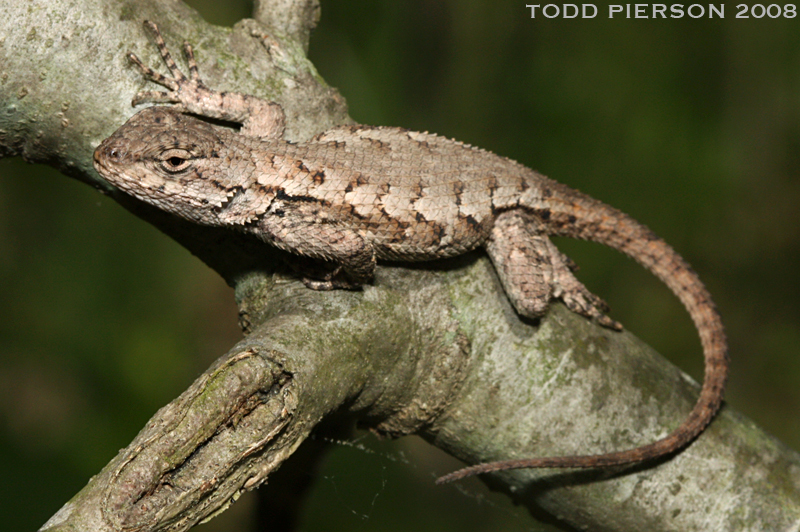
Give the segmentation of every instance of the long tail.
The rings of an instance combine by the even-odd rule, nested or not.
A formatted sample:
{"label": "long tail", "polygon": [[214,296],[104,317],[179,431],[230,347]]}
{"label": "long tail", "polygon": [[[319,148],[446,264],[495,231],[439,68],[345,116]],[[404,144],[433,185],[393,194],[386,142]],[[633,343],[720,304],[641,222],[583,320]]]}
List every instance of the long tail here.
{"label": "long tail", "polygon": [[541,197],[523,200],[522,204],[541,217],[547,227],[548,234],[594,241],[616,249],[636,260],[667,285],[683,304],[689,313],[700,336],[705,358],[704,382],[697,403],[683,423],[667,436],[650,444],[632,449],[604,454],[577,456],[548,457],[503,461],[480,464],[462,469],[439,478],[435,483],[440,484],[479,474],[503,470],[525,468],[586,468],[621,465],[652,459],[677,451],[690,443],[706,428],[720,407],[728,374],[728,359],[727,344],[721,320],[708,292],[696,274],[682,257],[646,227],[625,214],[566,186],[547,180],[549,187]]}

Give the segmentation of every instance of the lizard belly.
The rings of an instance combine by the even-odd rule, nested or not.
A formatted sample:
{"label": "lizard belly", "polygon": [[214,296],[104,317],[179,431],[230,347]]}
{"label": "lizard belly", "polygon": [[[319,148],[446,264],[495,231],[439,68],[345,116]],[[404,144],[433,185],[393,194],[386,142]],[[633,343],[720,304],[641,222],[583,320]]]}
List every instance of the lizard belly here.
{"label": "lizard belly", "polygon": [[363,229],[364,234],[375,250],[377,259],[407,261],[424,261],[460,255],[481,245],[485,240],[491,225],[488,221],[492,217],[487,217],[480,221],[456,216],[450,224],[445,220],[427,220],[420,216],[412,221],[391,218],[382,220],[376,223],[367,223]]}

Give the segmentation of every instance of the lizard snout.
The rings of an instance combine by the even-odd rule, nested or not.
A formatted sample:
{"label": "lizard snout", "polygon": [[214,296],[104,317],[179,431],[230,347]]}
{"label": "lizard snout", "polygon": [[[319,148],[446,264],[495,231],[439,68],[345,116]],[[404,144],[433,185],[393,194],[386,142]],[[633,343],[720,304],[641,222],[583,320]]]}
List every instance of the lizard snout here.
{"label": "lizard snout", "polygon": [[120,164],[124,161],[128,154],[129,150],[117,142],[113,142],[113,136],[103,141],[94,152],[93,157],[93,163],[95,168],[104,178],[108,179],[113,176],[112,167]]}

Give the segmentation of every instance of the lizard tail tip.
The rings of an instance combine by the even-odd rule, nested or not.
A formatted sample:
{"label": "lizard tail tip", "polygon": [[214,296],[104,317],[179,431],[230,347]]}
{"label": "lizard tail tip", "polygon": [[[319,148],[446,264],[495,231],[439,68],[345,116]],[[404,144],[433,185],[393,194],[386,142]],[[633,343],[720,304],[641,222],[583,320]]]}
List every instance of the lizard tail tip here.
{"label": "lizard tail tip", "polygon": [[443,485],[479,474],[485,471],[481,471],[479,466],[472,466],[449,473],[440,477],[435,480],[435,485]]}

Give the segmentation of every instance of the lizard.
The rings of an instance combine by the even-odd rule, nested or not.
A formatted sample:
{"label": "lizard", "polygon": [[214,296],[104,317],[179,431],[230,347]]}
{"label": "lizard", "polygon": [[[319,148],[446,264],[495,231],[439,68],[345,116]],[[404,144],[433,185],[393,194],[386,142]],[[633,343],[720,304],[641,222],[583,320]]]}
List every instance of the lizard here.
{"label": "lizard", "polygon": [[[132,52],[127,55],[146,79],[166,87],[168,91],[141,91],[132,100],[134,106],[147,102],[174,104],[148,107],[137,113],[94,150],[94,167],[104,179],[133,197],[196,223],[243,231],[294,255],[336,265],[321,276],[302,275],[303,283],[315,290],[356,289],[371,281],[377,260],[423,261],[456,256],[482,246],[489,256],[509,300],[520,316],[537,319],[545,313],[551,300],[559,299],[571,310],[615,331],[623,327],[606,315],[608,307],[573,275],[575,264],[554,246],[548,236],[562,236],[602,243],[628,255],[649,270],[679,298],[694,322],[704,351],[704,382],[693,410],[677,428],[660,440],[632,449],[602,454],[515,459],[473,465],[438,478],[437,484],[478,474],[520,468],[593,468],[632,464],[665,456],[685,448],[707,427],[721,406],[728,370],[728,349],[721,319],[707,289],[685,260],[651,230],[620,211],[511,160],[473,146],[433,134],[383,126],[345,125],[329,129],[302,143],[283,140],[285,120],[281,105],[244,93],[212,91],[201,80],[191,44],[184,42],[183,51],[189,70],[189,78],[177,67],[155,23],[145,22],[171,75],[165,76],[148,67]],[[238,132],[192,115],[242,124]]]}

